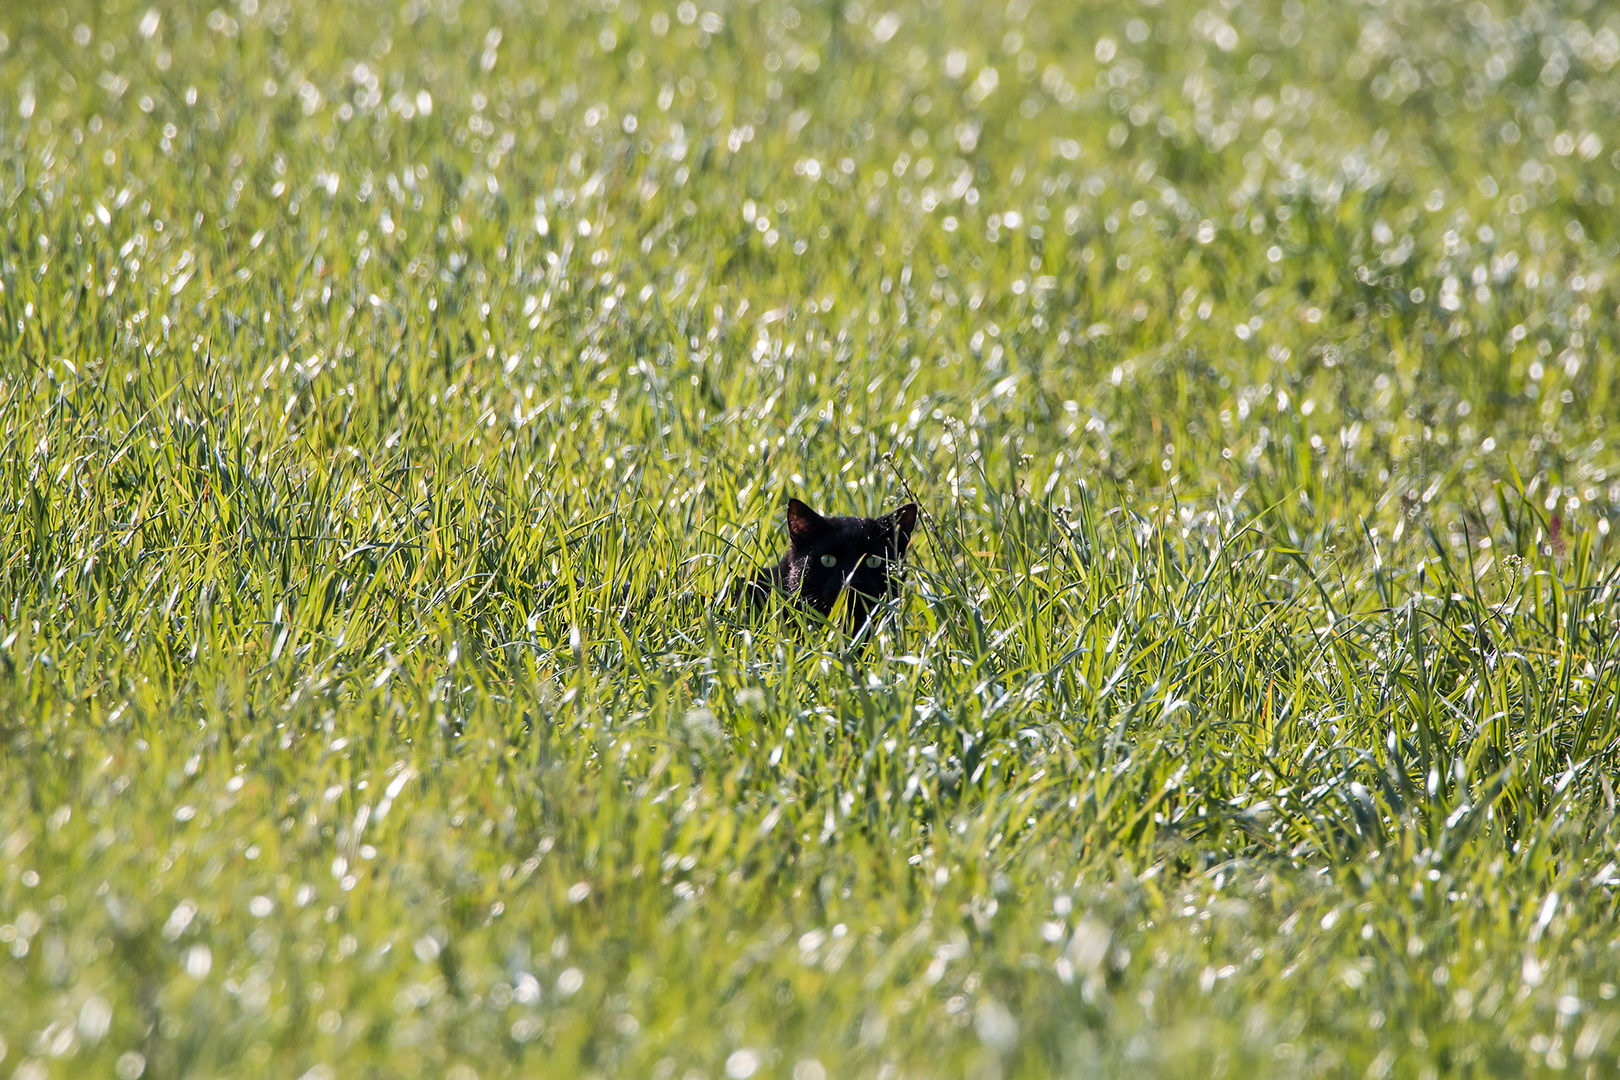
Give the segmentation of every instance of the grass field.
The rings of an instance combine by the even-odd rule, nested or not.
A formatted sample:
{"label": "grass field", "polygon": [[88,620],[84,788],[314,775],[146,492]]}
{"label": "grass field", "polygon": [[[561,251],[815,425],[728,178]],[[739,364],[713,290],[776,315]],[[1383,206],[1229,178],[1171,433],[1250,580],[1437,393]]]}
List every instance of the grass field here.
{"label": "grass field", "polygon": [[[0,1077],[599,1078],[1416,1077],[1620,1074],[1617,761],[1620,756],[1620,228],[1620,11],[1601,2],[1097,2],[510,0],[120,2],[0,5]],[[903,596],[858,643],[813,620],[746,621],[715,596],[780,550],[788,494],[835,514],[925,506]]]}

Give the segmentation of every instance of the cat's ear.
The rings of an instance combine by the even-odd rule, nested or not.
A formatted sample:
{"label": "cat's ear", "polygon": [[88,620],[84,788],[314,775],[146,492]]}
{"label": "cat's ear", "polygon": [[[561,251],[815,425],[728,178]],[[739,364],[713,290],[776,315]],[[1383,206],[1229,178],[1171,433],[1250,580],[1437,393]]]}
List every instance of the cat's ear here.
{"label": "cat's ear", "polygon": [[787,508],[787,521],[790,538],[796,542],[807,541],[819,531],[824,523],[824,519],[806,504],[796,499],[789,498]]}
{"label": "cat's ear", "polygon": [[889,520],[894,531],[898,553],[903,555],[908,547],[910,537],[916,525],[919,507],[916,503],[907,503],[889,515]]}

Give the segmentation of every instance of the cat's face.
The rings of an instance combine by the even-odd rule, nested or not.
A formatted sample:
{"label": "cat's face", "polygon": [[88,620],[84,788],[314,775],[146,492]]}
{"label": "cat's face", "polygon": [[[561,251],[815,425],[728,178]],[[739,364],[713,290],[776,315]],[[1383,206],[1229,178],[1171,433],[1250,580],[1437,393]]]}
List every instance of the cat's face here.
{"label": "cat's face", "polygon": [[917,520],[918,506],[912,502],[887,515],[874,518],[822,516],[797,499],[789,499],[787,517],[791,545],[784,562],[786,590],[825,616],[830,614],[842,590],[852,592],[846,604],[851,630],[858,629],[869,617],[874,601],[892,595],[899,561],[904,555]]}

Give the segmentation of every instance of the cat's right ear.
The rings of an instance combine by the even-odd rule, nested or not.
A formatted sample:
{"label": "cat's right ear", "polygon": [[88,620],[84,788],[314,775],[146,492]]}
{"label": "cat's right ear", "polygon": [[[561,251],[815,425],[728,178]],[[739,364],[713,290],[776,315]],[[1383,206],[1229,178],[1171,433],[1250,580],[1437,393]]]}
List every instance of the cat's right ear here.
{"label": "cat's right ear", "polygon": [[919,507],[915,502],[903,505],[888,516],[894,536],[894,545],[899,555],[905,555],[912,534],[917,522]]}
{"label": "cat's right ear", "polygon": [[787,521],[790,538],[797,542],[807,541],[819,530],[823,523],[823,518],[807,505],[799,500],[790,498],[787,505]]}

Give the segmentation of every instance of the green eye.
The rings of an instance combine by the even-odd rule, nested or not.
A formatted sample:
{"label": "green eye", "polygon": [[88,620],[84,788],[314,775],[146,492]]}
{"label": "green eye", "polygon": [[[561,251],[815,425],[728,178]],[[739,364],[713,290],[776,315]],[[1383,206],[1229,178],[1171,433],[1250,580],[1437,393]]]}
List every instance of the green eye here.
{"label": "green eye", "polygon": [[865,560],[865,565],[870,568],[877,569],[883,564],[883,560],[878,555],[868,555]]}
{"label": "green eye", "polygon": [[820,564],[828,568],[834,568],[837,564],[837,558],[831,554],[825,554],[820,557]]}

